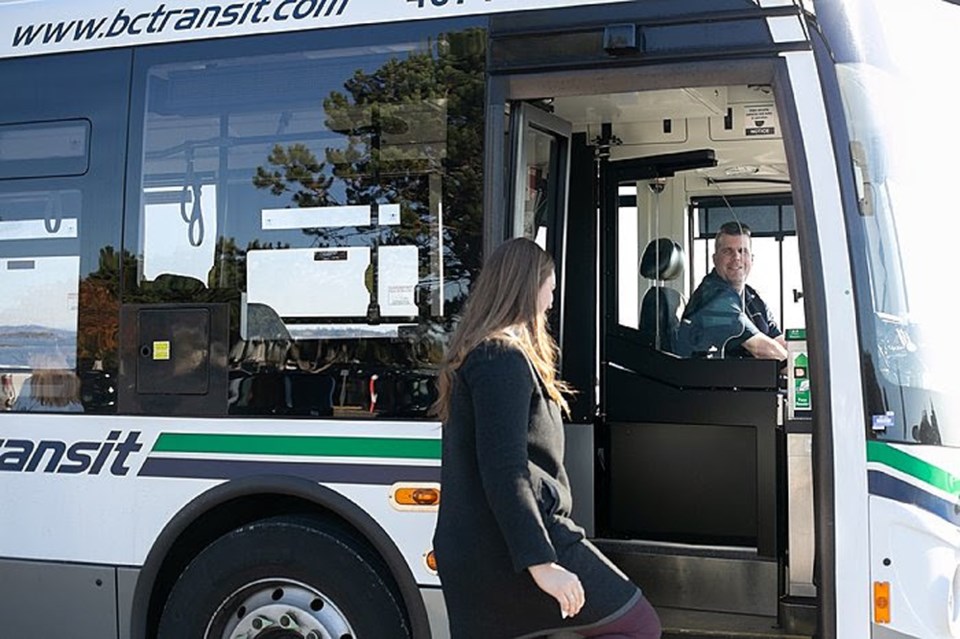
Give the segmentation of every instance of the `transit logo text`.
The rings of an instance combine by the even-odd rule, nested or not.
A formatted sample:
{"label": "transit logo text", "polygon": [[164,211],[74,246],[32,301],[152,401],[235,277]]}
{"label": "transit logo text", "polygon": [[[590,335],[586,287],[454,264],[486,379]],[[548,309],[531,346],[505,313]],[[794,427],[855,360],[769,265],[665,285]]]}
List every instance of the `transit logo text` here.
{"label": "transit logo text", "polygon": [[88,42],[125,36],[217,29],[247,25],[258,25],[270,22],[299,21],[315,21],[341,15],[351,0],[248,0],[229,4],[207,3],[196,6],[172,6],[162,3],[151,10],[138,13],[128,11],[121,7],[113,16],[44,23],[17,25],[13,36],[12,47],[58,44],[64,42]]}
{"label": "transit logo text", "polygon": [[0,471],[15,472],[39,472],[59,474],[78,474],[99,475],[105,466],[113,476],[125,476],[129,470],[127,463],[129,456],[140,451],[143,447],[139,440],[141,431],[132,431],[127,433],[125,439],[121,440],[122,432],[118,430],[110,431],[105,441],[81,441],[70,443],[54,439],[35,441],[24,439],[0,439]]}

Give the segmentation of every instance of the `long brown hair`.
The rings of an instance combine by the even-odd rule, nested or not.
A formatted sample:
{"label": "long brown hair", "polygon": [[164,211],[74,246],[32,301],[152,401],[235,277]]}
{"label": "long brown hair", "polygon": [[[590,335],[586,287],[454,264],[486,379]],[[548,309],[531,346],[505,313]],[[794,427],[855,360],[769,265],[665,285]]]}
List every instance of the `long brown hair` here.
{"label": "long brown hair", "polygon": [[520,349],[526,356],[541,379],[549,395],[566,412],[570,411],[563,394],[570,392],[569,386],[557,378],[556,369],[559,348],[548,331],[545,314],[538,312],[538,296],[540,289],[554,271],[555,265],[551,256],[530,240],[516,237],[501,244],[491,255],[482,269],[466,304],[463,316],[452,338],[441,368],[438,383],[439,396],[431,411],[443,421],[448,419],[454,375],[472,349],[485,340],[497,340]]}

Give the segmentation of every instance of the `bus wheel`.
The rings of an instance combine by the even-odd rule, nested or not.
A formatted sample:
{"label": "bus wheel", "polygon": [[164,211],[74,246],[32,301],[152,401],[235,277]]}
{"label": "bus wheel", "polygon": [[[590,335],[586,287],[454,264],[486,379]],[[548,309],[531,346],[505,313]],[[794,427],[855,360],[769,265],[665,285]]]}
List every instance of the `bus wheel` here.
{"label": "bus wheel", "polygon": [[186,637],[208,639],[351,639],[373,636],[379,639],[406,638],[410,636],[407,622],[397,597],[376,568],[352,542],[323,528],[322,524],[303,519],[277,518],[255,522],[237,529],[214,541],[194,558],[175,583],[163,609],[157,635],[158,639],[182,639]]}

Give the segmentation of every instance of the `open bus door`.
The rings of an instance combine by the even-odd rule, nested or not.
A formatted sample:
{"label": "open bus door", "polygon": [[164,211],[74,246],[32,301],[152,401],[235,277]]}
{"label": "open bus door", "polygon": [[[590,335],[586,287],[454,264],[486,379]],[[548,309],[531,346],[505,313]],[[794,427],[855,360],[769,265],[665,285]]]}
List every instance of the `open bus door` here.
{"label": "open bus door", "polygon": [[602,326],[600,384],[601,410],[597,435],[602,458],[598,537],[611,541],[602,546],[642,585],[653,601],[665,606],[776,616],[782,549],[779,522],[782,444],[778,431],[778,362],[742,359],[686,359],[676,356],[665,318],[681,313],[663,280],[636,301],[620,293],[619,279],[627,279],[629,288],[637,289],[637,267],[654,255],[657,263],[678,262],[671,273],[660,273],[657,280],[681,277],[683,260],[668,254],[683,251],[679,243],[664,239],[678,235],[667,228],[651,229],[654,238],[645,257],[623,259],[619,253],[637,246],[636,208],[651,204],[655,210],[675,171],[712,163],[713,151],[705,150],[601,163]]}
{"label": "open bus door", "polygon": [[595,230],[592,225],[596,217],[582,214],[584,206],[596,210],[593,152],[581,134],[573,135],[570,122],[545,110],[545,105],[514,101],[510,106],[509,188],[506,236],[531,238],[551,254],[555,262],[557,289],[549,316],[550,330],[562,348],[561,365],[568,376],[564,379],[579,391],[570,401],[572,415],[565,422],[566,451],[564,459],[574,497],[574,517],[592,536],[595,516],[594,467],[594,422],[595,404],[592,391],[594,383],[591,361],[595,356],[594,340],[596,320],[595,287],[590,287],[590,275],[594,273]]}
{"label": "open bus door", "polygon": [[[638,291],[640,254],[637,206],[659,207],[660,196],[676,173],[716,163],[712,149],[699,149],[612,162],[602,140],[571,132],[569,122],[534,105],[515,101],[511,106],[509,205],[505,235],[530,237],[553,254],[558,264],[559,295],[551,323],[562,348],[564,377],[578,388],[567,427],[566,465],[574,490],[575,516],[597,543],[659,606],[776,618],[781,596],[787,594],[784,572],[786,557],[785,441],[779,419],[779,363],[744,359],[684,359],[672,354],[666,339],[651,341]],[[645,230],[651,236],[682,237],[684,216],[663,216],[663,226]],[[572,379],[593,356],[595,378]]]}
{"label": "open bus door", "polygon": [[[806,603],[785,614],[793,590],[790,560],[793,524],[788,430],[783,420],[783,377],[779,361],[728,357],[681,357],[674,352],[669,336],[650,326],[650,319],[682,310],[668,307],[670,298],[681,297],[691,276],[690,265],[652,276],[645,267],[644,246],[653,246],[654,262],[669,261],[669,250],[690,251],[694,243],[687,214],[690,198],[682,181],[698,169],[715,167],[717,153],[730,151],[686,144],[676,151],[631,156],[628,149],[610,151],[619,130],[631,134],[621,121],[585,130],[576,113],[599,110],[617,96],[589,95],[551,101],[509,102],[511,136],[503,155],[510,164],[503,200],[509,204],[503,235],[533,238],[553,254],[558,264],[558,297],[550,322],[561,346],[562,377],[577,389],[565,427],[567,440],[565,461],[574,496],[574,516],[599,548],[641,587],[657,607],[668,612],[664,618],[667,629],[695,629],[691,615],[733,615],[762,625],[778,637],[782,631],[803,634],[813,609]],[[656,103],[660,96],[647,97],[633,93],[636,104]],[[781,287],[793,287],[797,284],[784,274]],[[780,141],[752,141],[758,149]]]}
{"label": "open bus door", "polygon": [[[492,36],[493,71],[488,84],[488,113],[509,113],[510,118],[490,118],[487,133],[487,230],[492,246],[510,236],[544,237],[560,268],[554,327],[561,349],[561,376],[577,390],[566,424],[565,463],[572,487],[575,519],[599,548],[636,582],[662,614],[667,636],[709,629],[737,637],[812,636],[819,602],[812,575],[813,555],[809,417],[796,461],[807,463],[805,474],[794,474],[786,374],[778,361],[734,357],[719,344],[716,353],[679,354],[668,345],[670,334],[648,330],[647,317],[667,315],[669,300],[689,296],[701,277],[688,265],[670,274],[644,269],[643,249],[653,245],[655,265],[673,249],[710,256],[715,228],[695,229],[691,208],[707,198],[754,197],[787,202],[806,193],[790,130],[794,96],[782,88],[786,77],[776,44],[769,44],[770,57],[730,60],[727,50],[658,60],[611,53],[617,64],[591,58],[569,68],[535,54],[537,38],[510,22]],[[569,151],[546,152],[534,168],[547,165],[546,158],[568,157],[569,183],[558,170],[550,193],[568,192],[566,201],[549,204],[550,224],[529,224],[532,213],[518,193],[531,190],[534,125],[524,126],[525,113],[570,123]],[[799,278],[781,266],[775,271],[779,290],[763,290],[763,297],[792,328],[781,299],[803,308]],[[794,247],[792,259],[800,265],[796,228],[787,242],[763,237],[766,247]],[[685,50],[689,42],[678,35],[674,45]],[[770,37],[765,24],[753,34]],[[761,15],[742,15],[745,25]],[[795,504],[807,519],[794,517]],[[558,139],[547,133],[548,149]]]}

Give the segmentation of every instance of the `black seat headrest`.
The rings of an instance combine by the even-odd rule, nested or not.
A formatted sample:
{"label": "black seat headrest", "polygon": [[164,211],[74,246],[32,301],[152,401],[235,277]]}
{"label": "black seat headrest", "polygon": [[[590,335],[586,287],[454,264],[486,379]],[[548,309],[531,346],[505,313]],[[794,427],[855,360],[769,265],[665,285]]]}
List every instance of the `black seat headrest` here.
{"label": "black seat headrest", "polygon": [[672,280],[682,275],[685,265],[685,258],[683,249],[678,243],[668,238],[660,238],[650,242],[645,249],[641,259],[640,272],[643,277],[653,280]]}

